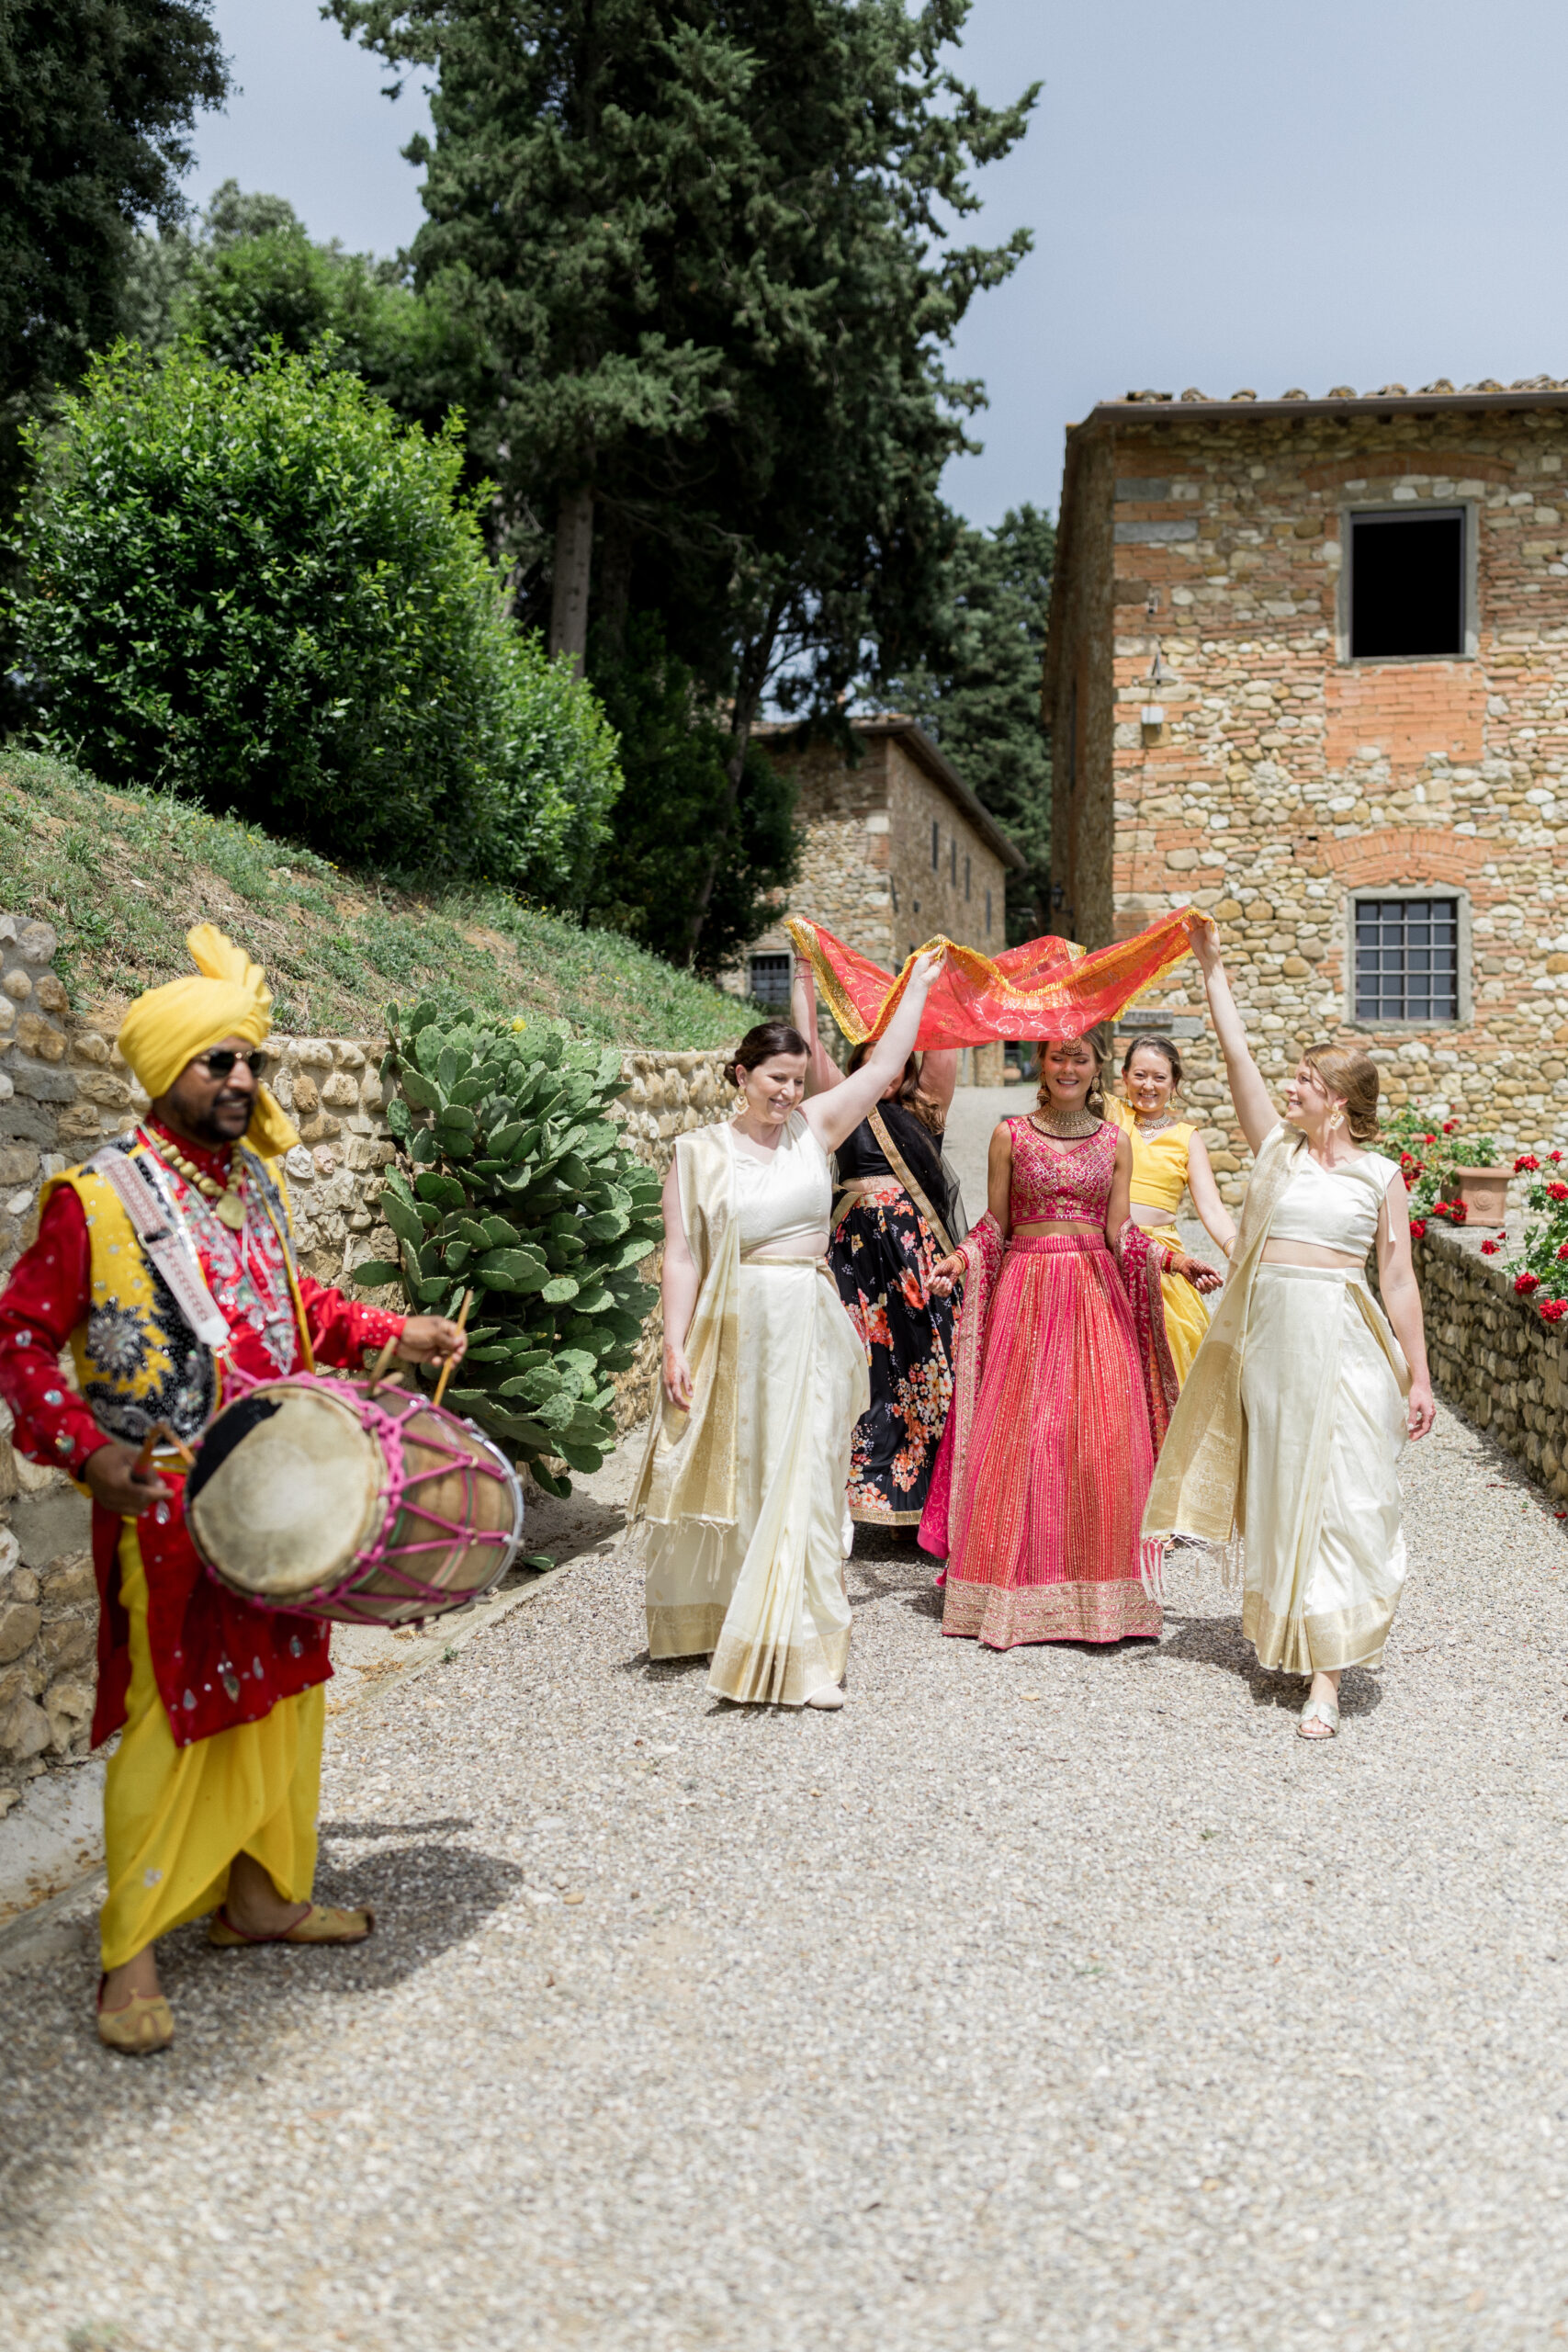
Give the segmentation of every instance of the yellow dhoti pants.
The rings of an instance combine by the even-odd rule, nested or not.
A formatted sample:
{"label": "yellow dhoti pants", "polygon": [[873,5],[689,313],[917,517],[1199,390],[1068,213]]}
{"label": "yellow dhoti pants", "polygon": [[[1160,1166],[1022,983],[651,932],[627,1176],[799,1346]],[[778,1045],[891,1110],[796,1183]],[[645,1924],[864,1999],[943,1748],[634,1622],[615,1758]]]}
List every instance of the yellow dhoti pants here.
{"label": "yellow dhoti pants", "polygon": [[302,1902],[310,1897],[317,1853],[316,1829],[324,1723],[324,1690],[319,1685],[276,1703],[264,1719],[177,1747],[155,1682],[148,1634],[148,1588],[133,1521],[125,1523],[119,1545],[120,1589],[130,1620],[130,1679],[126,1727],[106,1770],[105,1837],[108,1892],[100,1922],[102,1967],[112,1970],[182,1922],[219,1907],[226,1896],[231,1861],[243,1851],[260,1863],[285,1901]]}
{"label": "yellow dhoti pants", "polygon": [[1179,1276],[1164,1273],[1160,1279],[1166,1333],[1179,1384],[1184,1385],[1201,1340],[1208,1330],[1210,1318],[1202,1298],[1191,1283]]}

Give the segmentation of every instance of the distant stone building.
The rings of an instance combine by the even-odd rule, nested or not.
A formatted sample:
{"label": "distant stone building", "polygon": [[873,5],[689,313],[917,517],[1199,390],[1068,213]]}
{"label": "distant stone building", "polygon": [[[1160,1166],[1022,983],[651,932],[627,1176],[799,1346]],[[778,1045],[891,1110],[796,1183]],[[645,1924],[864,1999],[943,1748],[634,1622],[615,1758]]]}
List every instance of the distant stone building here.
{"label": "distant stone building", "polygon": [[[1139,929],[1156,913],[1190,900],[1217,916],[1248,1027],[1273,1080],[1314,1039],[1362,1039],[1382,1065],[1387,1099],[1449,1110],[1515,1148],[1562,1132],[1568,1101],[1568,385],[1532,384],[1257,400],[1145,394],[1101,404],[1069,435],[1043,691],[1054,747],[1053,924],[1091,947]],[[1134,1019],[1190,1034],[1228,1190],[1245,1164],[1207,1035],[1196,968],[1186,964]]]}
{"label": "distant stone building", "polygon": [[[1006,945],[1004,876],[1026,860],[964,783],[931,738],[914,720],[894,714],[851,721],[862,757],[853,764],[840,745],[783,725],[763,727],[758,733],[773,763],[798,779],[797,820],[805,829],[806,845],[799,878],[778,909],[778,921],[754,943],[730,984],[766,1003],[787,1009],[793,984],[793,951],[782,922],[789,912],[807,916],[884,967],[896,971],[908,954],[936,933],[995,955]],[[961,1075],[965,1083],[1000,1083],[1004,1048],[998,1044],[966,1052]]]}

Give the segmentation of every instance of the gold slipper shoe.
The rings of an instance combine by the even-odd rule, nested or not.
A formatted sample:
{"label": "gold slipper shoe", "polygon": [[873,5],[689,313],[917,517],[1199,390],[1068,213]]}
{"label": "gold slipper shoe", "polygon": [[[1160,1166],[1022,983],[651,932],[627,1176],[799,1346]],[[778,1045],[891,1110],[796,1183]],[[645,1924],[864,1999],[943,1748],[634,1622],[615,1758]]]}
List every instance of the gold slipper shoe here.
{"label": "gold slipper shoe", "polygon": [[126,2005],[107,2012],[101,2007],[102,1990],[101,1984],[96,2018],[98,2037],[107,2047],[127,2055],[150,2055],[170,2045],[174,2037],[174,2018],[165,1996],[145,1996],[132,1995]]}
{"label": "gold slipper shoe", "polygon": [[357,1909],[311,1905],[294,1927],[276,1934],[254,1935],[234,1927],[222,1907],[213,1914],[209,1925],[208,1942],[214,1947],[228,1949],[279,1943],[297,1945],[333,1944],[345,1945],[364,1942],[374,1930],[374,1913],[368,1906]]}

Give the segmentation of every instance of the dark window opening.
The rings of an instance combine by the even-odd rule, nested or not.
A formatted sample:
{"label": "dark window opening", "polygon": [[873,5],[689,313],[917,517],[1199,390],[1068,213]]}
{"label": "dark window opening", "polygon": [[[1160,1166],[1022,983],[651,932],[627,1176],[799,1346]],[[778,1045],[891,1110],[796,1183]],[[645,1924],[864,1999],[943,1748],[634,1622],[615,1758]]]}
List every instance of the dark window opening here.
{"label": "dark window opening", "polygon": [[940,858],[940,825],[934,820],[931,826],[931,856],[932,871],[938,870]]}
{"label": "dark window opening", "polygon": [[992,926],[992,894],[988,888],[986,893],[986,901],[985,922],[987,937],[990,936]]}
{"label": "dark window opening", "polygon": [[1461,509],[1432,513],[1356,514],[1350,517],[1350,649],[1353,659],[1460,655],[1464,650],[1464,516]]}
{"label": "dark window opening", "polygon": [[950,883],[956,887],[957,874],[956,836],[950,836]]}
{"label": "dark window opening", "polygon": [[967,854],[964,863],[964,895],[965,902],[969,900],[971,894],[971,859]]}
{"label": "dark window opening", "polygon": [[751,997],[761,1004],[773,1008],[788,1008],[792,998],[792,956],[788,953],[773,955],[753,955],[750,960],[750,985]]}
{"label": "dark window opening", "polygon": [[1355,903],[1356,1018],[1368,1021],[1452,1021],[1459,1016],[1459,901],[1451,897],[1425,899],[1359,899]]}

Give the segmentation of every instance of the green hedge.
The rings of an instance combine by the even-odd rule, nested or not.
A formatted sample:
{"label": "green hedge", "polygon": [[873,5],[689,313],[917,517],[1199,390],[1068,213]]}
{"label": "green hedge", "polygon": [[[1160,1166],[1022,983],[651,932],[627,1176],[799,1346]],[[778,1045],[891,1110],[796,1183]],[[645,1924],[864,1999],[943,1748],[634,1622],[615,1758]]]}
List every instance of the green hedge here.
{"label": "green hedge", "polygon": [[480,533],[485,488],[464,494],[461,419],[433,437],[408,426],[326,352],[304,358],[272,352],[242,375],[186,344],[156,361],[126,345],[97,360],[51,425],[28,428],[38,477],[18,530],[25,581],[15,607],[23,684],[50,742],[116,786],[165,786],[341,860],[376,864],[389,871],[489,880],[573,911],[582,909],[620,777],[615,736],[590,688],[512,625]]}

